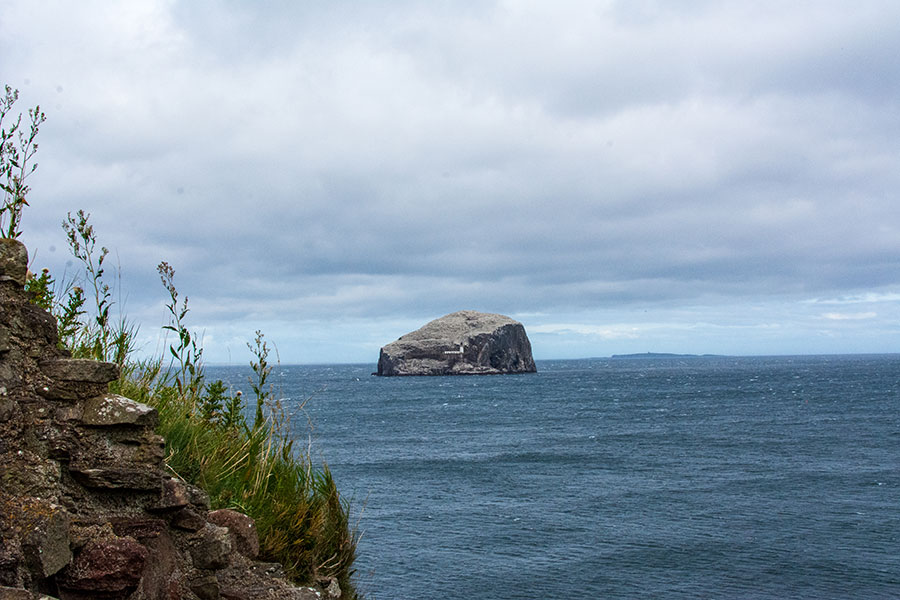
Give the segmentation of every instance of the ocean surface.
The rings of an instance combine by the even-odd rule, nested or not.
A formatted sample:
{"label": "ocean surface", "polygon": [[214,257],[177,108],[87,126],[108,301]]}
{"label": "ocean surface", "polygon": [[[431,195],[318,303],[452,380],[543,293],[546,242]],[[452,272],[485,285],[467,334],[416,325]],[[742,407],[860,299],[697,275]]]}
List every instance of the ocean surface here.
{"label": "ocean surface", "polygon": [[[537,374],[475,377],[377,378],[372,365],[278,366],[273,380],[289,407],[306,406],[292,418],[298,438],[312,438],[314,456],[327,461],[341,490],[353,499],[353,511],[363,535],[358,552],[356,581],[368,600],[593,598],[900,599],[900,355],[857,356],[652,358],[539,361]],[[206,372],[246,391],[249,368],[215,367]]]}

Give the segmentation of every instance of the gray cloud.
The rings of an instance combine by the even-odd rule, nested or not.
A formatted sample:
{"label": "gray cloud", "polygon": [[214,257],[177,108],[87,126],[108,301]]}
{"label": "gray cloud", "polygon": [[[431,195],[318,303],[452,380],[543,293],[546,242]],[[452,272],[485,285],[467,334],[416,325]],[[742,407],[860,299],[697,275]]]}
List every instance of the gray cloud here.
{"label": "gray cloud", "polygon": [[[897,92],[898,8],[886,2],[795,4],[613,2],[315,4],[286,2],[263,8],[241,3],[143,1],[126,5],[8,2],[0,28],[0,67],[28,104],[41,103],[48,113],[24,239],[56,273],[67,259],[59,223],[68,211],[85,208],[123,266],[130,311],[153,324],[163,296],[154,269],[160,259],[176,265],[178,283],[194,302],[193,319],[211,333],[209,355],[225,360],[218,344],[269,322],[286,338],[301,340],[299,322],[320,332],[320,355],[359,361],[378,336],[397,337],[390,328],[465,307],[528,315],[552,351],[603,354],[629,343],[732,340],[732,353],[767,343],[796,351],[807,338],[810,352],[888,348],[881,333],[897,324],[897,301],[852,311],[874,318],[823,319],[803,300],[897,293],[900,219]],[[716,334],[749,315],[742,339]],[[288,360],[308,360],[302,343],[285,347]],[[819,336],[819,321],[844,328],[838,337]],[[750,307],[757,304],[784,321],[776,328]],[[714,312],[716,328],[686,326]],[[374,339],[350,341],[349,322]],[[577,332],[630,332],[606,337]]]}

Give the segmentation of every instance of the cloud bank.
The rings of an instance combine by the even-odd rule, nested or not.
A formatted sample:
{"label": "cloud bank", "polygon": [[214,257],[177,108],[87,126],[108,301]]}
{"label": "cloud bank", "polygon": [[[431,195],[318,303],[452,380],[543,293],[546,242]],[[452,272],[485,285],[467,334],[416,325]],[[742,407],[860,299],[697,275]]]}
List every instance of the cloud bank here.
{"label": "cloud bank", "polygon": [[[84,208],[122,266],[127,311],[141,321],[150,346],[164,315],[155,264],[170,262],[212,359],[243,361],[244,344],[259,327],[278,343],[287,362],[375,361],[379,346],[432,318],[464,307],[512,315],[526,323],[538,358],[602,355],[633,351],[757,353],[895,351],[900,291],[900,134],[900,39],[894,34],[900,8],[891,2],[822,3],[522,2],[277,3],[263,8],[252,4],[146,0],[121,4],[6,1],[0,26],[0,66],[6,82],[21,90],[23,106],[40,103],[47,114],[24,237],[39,264],[60,272],[68,259],[60,224],[66,212]],[[852,311],[822,310],[822,302],[861,298]]]}

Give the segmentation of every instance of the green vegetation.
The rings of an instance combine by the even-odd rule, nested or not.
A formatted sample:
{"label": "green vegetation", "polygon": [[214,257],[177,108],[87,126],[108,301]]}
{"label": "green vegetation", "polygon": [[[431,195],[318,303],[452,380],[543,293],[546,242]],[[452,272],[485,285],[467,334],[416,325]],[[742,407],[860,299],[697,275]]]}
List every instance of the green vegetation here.
{"label": "green vegetation", "polygon": [[6,84],[4,94],[0,99],[0,189],[3,193],[3,204],[0,208],[0,236],[8,238],[18,238],[21,234],[20,224],[23,210],[28,204],[26,198],[30,188],[26,185],[26,180],[38,166],[31,162],[38,148],[36,139],[40,126],[45,120],[45,116],[38,106],[28,110],[29,124],[28,130],[22,128],[22,114],[18,115],[14,122],[4,128],[3,121],[8,119],[13,106],[18,99],[18,92]]}
{"label": "green vegetation", "polygon": [[[96,236],[89,222],[90,215],[79,210],[74,218],[70,213],[62,224],[73,256],[78,259],[83,268],[82,280],[71,279],[65,287],[65,304],[54,311],[53,296],[49,300],[51,312],[57,315],[62,346],[69,348],[74,358],[88,358],[116,363],[121,368],[125,367],[129,356],[133,353],[136,328],[119,311],[119,318],[113,321],[110,313],[114,305],[110,286],[105,279],[105,261],[109,253],[107,247],[96,248]],[[86,314],[85,305],[87,301],[84,290],[89,287],[93,294],[93,314],[87,320],[80,320]]]}
{"label": "green vegetation", "polygon": [[[39,275],[32,275],[26,285],[35,303],[51,311],[57,321],[61,347],[78,357],[114,362],[120,366],[120,379],[110,385],[110,390],[155,407],[159,414],[159,433],[166,438],[166,464],[174,474],[207,490],[214,508],[235,508],[255,519],[260,537],[261,559],[282,562],[290,578],[298,583],[314,583],[317,577],[335,576],[348,598],[356,597],[350,580],[358,536],[349,523],[349,505],[341,497],[327,466],[313,467],[308,448],[294,449],[289,416],[268,380],[273,367],[269,362],[270,346],[259,330],[250,348],[253,377],[249,382],[256,401],[251,421],[240,391],[232,393],[222,381],[205,382],[201,345],[185,323],[189,312],[187,297],[180,299],[175,283],[175,269],[163,261],[158,268],[161,281],[169,296],[167,334],[173,339],[164,355],[148,359],[135,358],[136,325],[128,320],[113,300],[118,277],[110,281],[105,265],[109,250],[98,245],[89,214],[79,211],[62,222],[71,251],[81,265],[80,272],[66,281],[55,281],[46,269]],[[0,211],[0,237],[19,237],[22,210],[27,205],[25,179],[35,168],[28,165],[38,147],[34,140],[45,115],[36,108],[29,112],[32,124],[29,134],[20,131],[21,116],[8,130],[3,128],[0,166],[4,203]],[[0,126],[18,97],[7,85],[5,98],[0,103]]]}
{"label": "green vegetation", "polygon": [[350,526],[348,504],[342,500],[327,466],[313,467],[307,449],[295,449],[290,432],[290,420],[283,406],[266,381],[272,369],[266,360],[270,349],[257,330],[251,366],[256,378],[248,382],[256,396],[254,419],[248,421],[241,392],[231,394],[221,380],[204,383],[201,347],[184,323],[189,310],[186,298],[180,301],[174,282],[175,270],[163,262],[158,269],[164,286],[170,294],[169,324],[163,327],[175,337],[167,349],[168,365],[160,358],[147,361],[126,363],[123,377],[114,384],[114,391],[156,407],[160,416],[159,432],[167,441],[167,465],[175,474],[207,490],[215,507],[232,507],[251,516],[257,522],[263,558],[281,562],[292,579],[301,583],[313,583],[318,576],[336,576],[343,590],[352,590],[350,580],[357,539]]}

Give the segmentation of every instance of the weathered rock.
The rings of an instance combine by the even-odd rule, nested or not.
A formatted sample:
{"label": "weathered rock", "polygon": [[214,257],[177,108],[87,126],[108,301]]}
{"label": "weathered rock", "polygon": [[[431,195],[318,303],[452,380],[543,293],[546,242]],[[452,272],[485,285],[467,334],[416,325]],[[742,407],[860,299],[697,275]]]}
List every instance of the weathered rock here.
{"label": "weathered rock", "polygon": [[0,324],[0,354],[8,352],[11,348],[8,329],[4,326]]}
{"label": "weathered rock", "polygon": [[190,502],[192,505],[203,510],[210,510],[210,498],[208,493],[204,490],[196,486],[190,484],[186,484],[187,489]]}
{"label": "weathered rock", "polygon": [[24,589],[2,586],[4,587],[0,587],[0,600],[34,600],[39,597],[48,598],[45,596],[36,596]]}
{"label": "weathered rock", "polygon": [[469,311],[459,311],[437,319],[381,348],[376,375],[384,376],[429,375],[457,375],[527,373],[536,371],[529,340],[522,324],[502,315]]}
{"label": "weathered rock", "polygon": [[112,466],[108,467],[93,467],[77,465],[73,463],[69,469],[74,478],[89,488],[97,488],[111,490],[153,491],[159,489],[161,484],[161,474],[138,467],[133,468]]}
{"label": "weathered rock", "polygon": [[86,401],[83,408],[82,420],[85,424],[93,426],[144,426],[152,428],[156,426],[158,419],[157,410],[118,394],[104,394],[92,398]]}
{"label": "weathered rock", "polygon": [[333,577],[326,577],[324,578],[320,578],[317,582],[323,592],[325,600],[340,600],[342,593],[337,579]]}
{"label": "weathered rock", "polygon": [[117,379],[119,371],[115,364],[84,359],[75,359],[62,358],[42,361],[39,366],[43,374],[49,379],[49,384],[39,387],[38,392],[46,398],[72,401],[83,400],[105,394],[108,387],[108,383]]}
{"label": "weathered rock", "polygon": [[37,390],[40,395],[50,400],[57,400],[76,401],[83,400],[106,393],[108,390],[108,384],[73,381],[58,380],[54,380],[46,385],[42,386]]}
{"label": "weathered rock", "polygon": [[222,588],[220,597],[224,600],[256,600],[263,597],[267,600],[323,600],[322,592],[314,588],[306,587],[264,586],[239,586],[232,588]]}
{"label": "weathered rock", "polygon": [[4,422],[7,421],[15,415],[17,406],[15,402],[4,394],[0,393],[0,422]]}
{"label": "weathered rock", "polygon": [[67,565],[72,558],[69,535],[69,515],[62,507],[48,501],[34,498],[18,502],[19,513],[14,518],[22,529],[22,551],[32,572],[43,578],[53,575]]}
{"label": "weathered rock", "polygon": [[0,480],[4,492],[24,497],[29,496],[33,497],[52,498],[56,495],[56,491],[60,479],[61,467],[59,463],[37,454],[27,449],[21,449],[0,455]]}
{"label": "weathered rock", "polygon": [[123,537],[131,537],[143,544],[152,539],[159,537],[166,529],[166,522],[158,518],[149,518],[142,516],[124,516],[122,517],[113,517],[109,519],[109,524],[116,536]]}
{"label": "weathered rock", "polygon": [[221,509],[208,513],[207,520],[211,523],[228,529],[232,546],[237,552],[250,559],[255,559],[259,553],[259,539],[255,521],[250,517],[242,513],[229,509]]}
{"label": "weathered rock", "polygon": [[80,434],[79,444],[70,449],[71,459],[67,468],[74,478],[83,485],[92,488],[111,490],[130,490],[160,493],[164,476],[160,470],[164,451],[164,440],[150,430],[144,429],[118,428],[110,430],[85,429]]}
{"label": "weathered rock", "polygon": [[15,373],[12,362],[0,359],[0,396],[7,396],[15,390],[14,386],[17,382],[14,381]]}
{"label": "weathered rock", "polygon": [[14,587],[52,576],[66,566],[71,558],[69,530],[69,516],[64,508],[52,502],[38,498],[4,495],[0,499],[0,584]]}
{"label": "weathered rock", "polygon": [[144,429],[142,435],[136,436],[123,435],[119,441],[122,445],[129,444],[136,444],[137,448],[132,456],[132,460],[137,463],[141,463],[150,468],[162,468],[163,461],[165,454],[165,439],[161,436],[148,429]]}
{"label": "weathered rock", "polygon": [[114,363],[102,362],[89,359],[74,359],[68,358],[43,361],[40,364],[41,371],[48,377],[56,380],[106,384],[117,379],[119,375],[118,367]]}
{"label": "weathered rock", "polygon": [[183,481],[177,479],[167,478],[162,481],[162,489],[160,497],[157,503],[149,508],[154,511],[161,512],[175,511],[187,506],[190,502],[190,498],[187,486]]}
{"label": "weathered rock", "polygon": [[81,404],[59,404],[56,408],[55,419],[60,422],[79,420],[79,421],[83,418],[84,409]]}
{"label": "weathered rock", "polygon": [[190,551],[195,567],[202,569],[221,569],[227,566],[232,549],[229,533],[227,529],[210,524],[209,524],[195,534],[190,547]]}
{"label": "weathered rock", "polygon": [[18,537],[11,532],[6,530],[5,523],[0,523],[0,586],[6,586],[13,587],[20,586],[23,582],[21,575],[20,567],[24,562],[24,558]]}
{"label": "weathered rock", "polygon": [[187,531],[198,531],[204,527],[207,521],[200,514],[188,507],[184,507],[172,515],[170,523],[173,527]]}
{"label": "weathered rock", "polygon": [[9,238],[0,238],[0,281],[12,281],[20,286],[24,286],[27,275],[28,255],[27,250],[24,244],[17,240]]}
{"label": "weathered rock", "polygon": [[180,582],[184,576],[182,568],[184,562],[177,549],[169,531],[164,529],[158,535],[139,539],[149,553],[142,575],[140,585],[133,597],[148,600],[184,600],[181,590]]}
{"label": "weathered rock", "polygon": [[[70,544],[73,550],[78,551],[91,541],[99,539],[108,539],[120,534],[115,533],[111,522],[85,522],[76,519],[70,523]],[[119,536],[124,538],[124,535]]]}
{"label": "weathered rock", "polygon": [[281,578],[285,575],[280,565],[273,563],[254,563],[243,557],[238,556],[233,565],[216,573],[220,588],[220,593],[222,600],[256,600],[262,598],[269,600],[323,600],[324,596],[321,591],[311,587],[296,587],[288,584]]}
{"label": "weathered rock", "polygon": [[0,422],[4,422],[12,418],[16,411],[16,404],[13,400],[8,398],[4,395],[0,394]]}
{"label": "weathered rock", "polygon": [[196,578],[189,586],[192,592],[198,596],[202,600],[216,600],[220,598],[220,590],[218,581],[214,575],[210,575]]}
{"label": "weathered rock", "polygon": [[148,553],[147,549],[132,538],[125,537],[94,541],[87,544],[57,579],[60,589],[91,593],[98,597],[124,597],[138,586]]}

